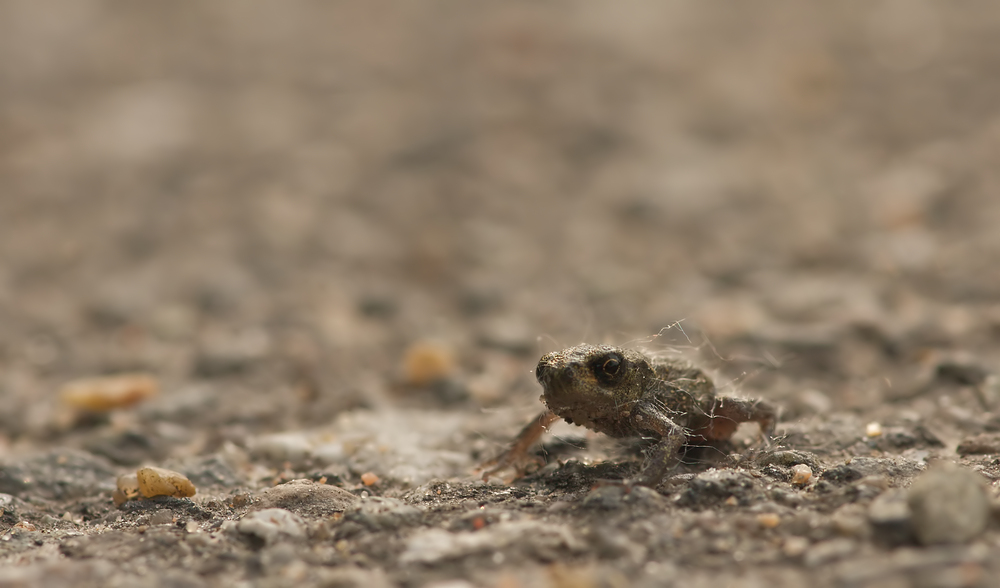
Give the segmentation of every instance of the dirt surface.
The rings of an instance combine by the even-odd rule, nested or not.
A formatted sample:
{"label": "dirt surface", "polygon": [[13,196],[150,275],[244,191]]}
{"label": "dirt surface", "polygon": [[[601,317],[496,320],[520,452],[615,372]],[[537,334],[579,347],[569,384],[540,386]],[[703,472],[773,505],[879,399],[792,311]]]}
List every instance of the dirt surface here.
{"label": "dirt surface", "polygon": [[[0,586],[804,586],[987,586],[1000,574],[1000,524],[993,519],[1000,468],[1000,51],[1000,9],[992,2],[705,3],[701,2],[122,2],[0,1]],[[517,483],[479,482],[473,468],[499,452],[541,407],[532,369],[542,354],[582,342],[614,344],[692,360],[711,372],[723,394],[765,399],[782,409],[775,442],[762,446],[752,426],[740,430],[731,447],[689,451],[681,468],[655,490],[598,483],[635,474],[642,450],[561,423],[543,440],[541,469]],[[154,376],[159,394],[110,413],[81,414],[60,400],[60,387],[76,379],[136,372]],[[171,468],[195,482],[196,496],[112,503],[115,478],[144,465]]]}

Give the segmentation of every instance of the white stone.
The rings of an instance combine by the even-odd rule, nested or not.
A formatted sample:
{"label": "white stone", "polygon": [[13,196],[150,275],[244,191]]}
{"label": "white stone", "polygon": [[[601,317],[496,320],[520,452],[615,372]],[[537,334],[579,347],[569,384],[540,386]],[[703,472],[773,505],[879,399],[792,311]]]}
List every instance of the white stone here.
{"label": "white stone", "polygon": [[303,465],[308,461],[311,454],[311,444],[305,436],[299,433],[281,433],[277,434],[266,435],[253,440],[250,444],[250,452],[253,457],[280,464],[288,461],[294,468]]}
{"label": "white stone", "polygon": [[272,544],[282,537],[301,538],[305,536],[305,523],[301,517],[287,510],[278,508],[271,508],[249,513],[241,519],[237,525],[237,530],[242,533],[256,536],[264,540],[268,544]]}

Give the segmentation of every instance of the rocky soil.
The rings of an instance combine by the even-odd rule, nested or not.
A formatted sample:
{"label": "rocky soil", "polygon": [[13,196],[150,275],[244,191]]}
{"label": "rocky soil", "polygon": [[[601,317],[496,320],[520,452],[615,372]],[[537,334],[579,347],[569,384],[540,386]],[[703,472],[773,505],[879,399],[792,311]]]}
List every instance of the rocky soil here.
{"label": "rocky soil", "polygon": [[[957,6],[920,0],[834,3],[569,2],[269,2],[242,0],[147,3],[8,0],[0,9],[0,586],[583,586],[990,586],[1000,572],[1000,51],[1000,7],[976,0]],[[711,370],[722,393],[767,399],[783,409],[775,440],[766,447],[750,425],[726,448],[691,448],[675,474],[655,490],[600,484],[635,472],[642,449],[560,423],[538,449],[543,466],[522,481],[479,480],[474,467],[498,452],[541,407],[531,371],[541,354],[583,341],[624,345],[688,358]],[[197,487],[196,495],[113,502],[116,479],[144,465],[180,471]],[[138,373],[142,385],[109,401],[65,392],[68,382]]]}

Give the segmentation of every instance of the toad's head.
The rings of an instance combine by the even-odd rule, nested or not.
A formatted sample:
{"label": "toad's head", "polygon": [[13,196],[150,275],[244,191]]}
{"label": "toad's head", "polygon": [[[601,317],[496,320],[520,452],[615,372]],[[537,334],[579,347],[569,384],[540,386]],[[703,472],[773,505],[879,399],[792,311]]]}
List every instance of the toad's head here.
{"label": "toad's head", "polygon": [[581,345],[564,350],[543,355],[534,371],[544,390],[542,399],[550,410],[570,422],[598,429],[593,423],[616,417],[621,411],[630,409],[631,405],[641,396],[647,379],[653,374],[645,356],[635,351],[609,346]]}

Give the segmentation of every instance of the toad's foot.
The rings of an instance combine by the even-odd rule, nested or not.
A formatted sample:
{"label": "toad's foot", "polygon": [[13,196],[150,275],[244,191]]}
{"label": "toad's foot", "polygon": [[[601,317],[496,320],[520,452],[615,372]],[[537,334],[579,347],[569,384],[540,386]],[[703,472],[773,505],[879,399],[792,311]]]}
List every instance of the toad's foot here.
{"label": "toad's foot", "polygon": [[538,470],[545,463],[541,458],[526,453],[516,454],[505,452],[504,454],[481,464],[476,469],[476,473],[482,472],[482,481],[488,481],[506,470],[512,470],[514,475],[502,477],[504,483],[509,483],[526,476]]}
{"label": "toad's foot", "polygon": [[515,475],[512,479],[519,479],[542,464],[540,459],[529,454],[528,451],[547,429],[550,424],[560,418],[551,411],[544,411],[524,427],[507,450],[498,456],[479,465],[476,471],[483,471],[482,479],[487,482],[490,477],[506,469],[514,469]]}

